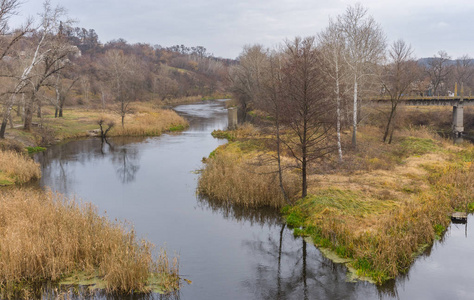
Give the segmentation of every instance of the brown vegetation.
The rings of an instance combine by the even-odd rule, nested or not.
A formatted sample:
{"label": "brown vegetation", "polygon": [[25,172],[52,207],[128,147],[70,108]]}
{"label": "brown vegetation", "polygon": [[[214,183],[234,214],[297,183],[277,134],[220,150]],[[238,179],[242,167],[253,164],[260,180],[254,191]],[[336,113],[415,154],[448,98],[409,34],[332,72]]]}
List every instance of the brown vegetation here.
{"label": "brown vegetation", "polygon": [[[230,204],[235,204],[246,207],[281,207],[287,204],[280,190],[278,180],[278,170],[275,162],[268,164],[269,158],[268,154],[259,153],[245,154],[242,149],[246,149],[255,147],[251,142],[247,143],[244,142],[240,143],[236,142],[229,145],[222,146],[212,153],[199,179],[199,193],[219,202]],[[293,197],[298,190],[297,174],[285,173],[283,180],[287,192]]]}
{"label": "brown vegetation", "polygon": [[22,184],[41,178],[41,173],[39,169],[39,164],[35,162],[24,154],[12,151],[0,151],[0,185]]}
{"label": "brown vegetation", "polygon": [[[287,222],[295,228],[295,234],[311,237],[317,245],[330,249],[340,256],[350,260],[351,265],[359,276],[366,276],[379,283],[406,271],[419,251],[441,235],[449,223],[449,214],[456,209],[465,211],[467,205],[474,203],[474,168],[472,164],[474,157],[474,145],[456,146],[424,127],[407,127],[398,131],[390,146],[382,142],[384,132],[382,127],[366,126],[360,127],[358,151],[347,151],[343,163],[340,163],[336,154],[313,163],[309,166],[308,187],[308,196],[283,209]],[[276,181],[275,161],[255,167],[257,158],[269,156],[273,149],[264,129],[258,131],[249,129],[232,132],[220,132],[221,136],[233,141],[219,148],[211,154],[199,183],[200,191],[210,196],[239,205],[252,206],[266,205],[280,206],[284,203]],[[287,187],[294,186],[293,195],[298,194],[298,187],[288,180],[296,177],[291,160],[282,156],[286,166],[284,173]],[[346,131],[343,135],[343,145],[350,144],[350,134]],[[266,169],[274,172],[255,171]]]}
{"label": "brown vegetation", "polygon": [[169,291],[179,287],[178,267],[176,257],[171,264],[164,251],[156,260],[153,256],[153,245],[143,240],[138,240],[133,230],[125,224],[111,222],[98,214],[96,208],[89,204],[82,204],[58,194],[29,189],[0,190],[0,285],[4,297],[16,289],[18,282],[29,283],[41,282],[47,280],[58,280],[73,273],[83,272],[87,274],[92,274],[104,281],[107,291],[126,292],[150,292],[152,284],[157,284]]}

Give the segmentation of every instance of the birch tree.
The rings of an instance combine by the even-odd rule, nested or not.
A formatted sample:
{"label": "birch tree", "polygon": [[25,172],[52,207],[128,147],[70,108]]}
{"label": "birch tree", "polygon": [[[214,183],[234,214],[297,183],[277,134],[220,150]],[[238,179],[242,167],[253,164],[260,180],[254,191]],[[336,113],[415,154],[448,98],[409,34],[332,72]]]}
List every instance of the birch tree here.
{"label": "birch tree", "polygon": [[[25,35],[31,31],[32,20],[28,19],[25,24],[18,29],[11,31],[8,24],[10,17],[16,14],[21,2],[18,0],[0,0],[0,61],[4,59],[6,56],[11,54],[13,48]],[[21,74],[20,78],[17,82],[13,84],[12,90],[6,94],[7,98],[3,106],[2,117],[2,122],[0,128],[0,137],[2,140],[5,136],[5,132],[7,123],[11,116],[11,111],[15,102],[16,96],[23,88],[26,84],[25,80],[27,79],[32,68],[30,65],[29,67],[25,68]],[[11,77],[11,74],[0,74],[5,77]]]}
{"label": "birch tree", "polygon": [[358,104],[359,89],[360,89],[359,83],[362,78],[373,74],[373,67],[379,63],[383,58],[386,44],[383,32],[380,26],[372,17],[367,15],[367,9],[359,4],[348,7],[345,14],[338,17],[337,22],[338,29],[341,31],[347,51],[344,51],[344,59],[350,69],[353,80],[353,127],[352,144],[355,150],[357,146]]}
{"label": "birch tree", "polygon": [[326,73],[327,77],[331,80],[330,87],[336,102],[336,126],[337,146],[339,161],[343,162],[343,155],[341,137],[342,112],[341,114],[342,105],[341,100],[346,91],[344,82],[347,80],[347,70],[344,59],[345,44],[344,37],[342,33],[337,26],[337,24],[330,20],[329,25],[323,32],[318,35],[320,55],[321,55],[322,63],[321,69]]}
{"label": "birch tree", "polygon": [[5,131],[8,120],[17,95],[21,92],[28,86],[31,88],[31,93],[32,97],[25,102],[25,120],[24,127],[27,131],[30,129],[33,111],[33,106],[37,92],[46,79],[50,76],[55,73],[54,68],[61,59],[65,58],[72,49],[70,45],[57,43],[55,36],[58,32],[60,23],[60,18],[64,16],[65,12],[64,8],[58,6],[53,8],[48,0],[43,3],[43,12],[40,14],[41,20],[39,25],[35,31],[36,35],[31,39],[35,40],[29,55],[27,55],[26,64],[19,75],[11,75],[16,81],[8,100],[4,106],[3,118],[0,130],[0,138],[4,138]]}

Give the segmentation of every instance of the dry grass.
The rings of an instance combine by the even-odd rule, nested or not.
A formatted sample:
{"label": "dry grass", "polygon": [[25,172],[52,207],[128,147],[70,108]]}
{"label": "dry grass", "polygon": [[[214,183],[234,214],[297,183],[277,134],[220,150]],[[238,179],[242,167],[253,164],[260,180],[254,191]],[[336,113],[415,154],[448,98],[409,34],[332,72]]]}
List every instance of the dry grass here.
{"label": "dry grass", "polygon": [[115,121],[116,125],[109,133],[110,136],[153,136],[160,135],[166,131],[177,131],[185,129],[188,125],[186,120],[171,110],[161,110],[145,111],[137,111],[126,119],[124,128],[122,127],[119,120],[110,115],[101,116],[105,119],[110,119]]}
{"label": "dry grass", "polygon": [[48,280],[57,280],[72,273],[82,272],[94,274],[105,282],[105,288],[110,292],[150,292],[149,279],[159,275],[160,284],[171,290],[177,288],[179,283],[177,261],[170,265],[164,251],[156,261],[152,255],[153,245],[143,240],[138,241],[134,231],[129,229],[125,224],[113,223],[98,215],[97,211],[91,204],[81,204],[57,194],[30,189],[0,190],[0,285],[4,296],[8,296],[20,282],[33,283]]}
{"label": "dry grass", "polygon": [[[241,150],[246,149],[258,147],[258,144],[245,143],[232,143],[221,147],[212,153],[199,179],[198,186],[199,193],[207,196],[217,201],[231,203],[247,207],[260,207],[264,206],[277,207],[281,207],[287,204],[280,190],[276,163],[267,156],[262,153],[254,152],[247,154]],[[286,191],[293,198],[298,190],[297,181],[297,177],[290,172],[284,172],[283,180]]]}
{"label": "dry grass", "polygon": [[393,146],[406,150],[391,152],[398,157],[393,163],[401,158],[400,163],[389,165],[387,169],[377,168],[356,172],[329,174],[315,174],[311,176],[310,191],[311,195],[299,201],[297,205],[285,211],[289,223],[296,227],[304,227],[304,230],[295,229],[295,234],[310,235],[317,245],[331,249],[340,256],[351,259],[351,264],[357,271],[357,275],[369,277],[379,284],[406,271],[421,248],[432,243],[434,239],[440,236],[450,222],[448,215],[455,209],[466,210],[467,205],[474,206],[474,169],[471,164],[474,157],[474,149],[473,145],[439,147],[445,143],[434,140],[428,143],[430,134],[425,131],[415,132],[411,129],[406,131],[413,136],[401,138],[398,144]]}
{"label": "dry grass", "polygon": [[[381,142],[383,132],[377,126],[361,126],[358,135],[358,151],[349,151],[351,134],[344,134],[344,163],[339,163],[335,154],[312,164],[309,168],[309,196],[298,201],[294,206],[283,209],[288,224],[294,227],[295,234],[310,236],[317,245],[330,249],[340,256],[350,260],[358,275],[369,277],[377,283],[381,283],[406,271],[420,251],[443,233],[450,221],[448,216],[454,210],[474,209],[474,166],[474,145],[455,146],[449,141],[443,139],[426,126],[409,126],[397,131],[392,144],[388,145]],[[224,137],[231,141],[229,145],[220,147],[212,154],[200,181],[201,191],[213,197],[245,206],[267,205],[274,200],[276,206],[282,205],[280,192],[274,173],[260,171],[256,177],[255,159],[263,153],[270,155],[273,150],[264,129],[258,130],[250,127],[231,132],[215,132],[216,136]],[[296,172],[286,170],[285,175],[298,176]],[[275,170],[275,165],[262,164],[267,168]],[[298,185],[292,176],[289,186]],[[285,162],[292,161],[286,157]]]}
{"label": "dry grass", "polygon": [[34,162],[31,158],[23,154],[17,152],[9,151],[0,151],[0,185],[22,184],[41,178],[41,172],[38,163]]}
{"label": "dry grass", "polygon": [[[22,139],[23,143],[34,145],[48,145],[58,140],[72,139],[90,136],[92,131],[99,129],[98,120],[106,120],[105,125],[110,121],[115,124],[114,128],[109,132],[109,136],[152,136],[159,135],[167,131],[176,131],[185,129],[188,125],[187,121],[172,110],[166,109],[162,109],[151,103],[136,102],[131,104],[129,113],[125,115],[125,125],[122,129],[120,115],[112,109],[106,111],[99,109],[72,108],[65,110],[63,118],[54,118],[54,111],[51,107],[43,106],[43,119],[34,119],[35,123],[42,124],[42,127],[34,128],[30,134],[19,129],[7,129],[7,136],[13,139]],[[21,126],[21,120],[18,118],[14,120],[15,125]]]}

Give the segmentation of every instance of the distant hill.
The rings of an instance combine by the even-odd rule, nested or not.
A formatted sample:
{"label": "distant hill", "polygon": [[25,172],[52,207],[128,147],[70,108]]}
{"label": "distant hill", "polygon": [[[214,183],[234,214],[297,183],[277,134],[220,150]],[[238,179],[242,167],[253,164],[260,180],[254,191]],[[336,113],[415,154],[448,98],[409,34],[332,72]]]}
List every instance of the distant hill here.
{"label": "distant hill", "polygon": [[[417,60],[418,64],[425,67],[429,66],[429,63],[436,58],[430,57],[427,58],[421,58]],[[450,65],[456,65],[456,63],[460,60],[456,59],[454,60],[449,60],[448,63]],[[469,62],[469,63],[474,65],[474,59],[470,59]]]}

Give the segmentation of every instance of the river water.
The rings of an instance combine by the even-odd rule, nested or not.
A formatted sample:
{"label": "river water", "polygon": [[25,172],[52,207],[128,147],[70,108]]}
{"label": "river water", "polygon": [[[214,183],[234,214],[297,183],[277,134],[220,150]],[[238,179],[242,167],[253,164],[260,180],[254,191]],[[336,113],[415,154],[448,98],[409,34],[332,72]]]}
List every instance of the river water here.
{"label": "river water", "polygon": [[[474,230],[471,219],[468,225],[452,225],[443,238],[418,258],[408,273],[380,287],[364,282],[346,282],[346,268],[327,259],[312,245],[292,236],[292,231],[286,228],[276,211],[270,210],[248,210],[220,206],[196,195],[198,172],[203,166],[200,160],[225,141],[214,139],[210,133],[215,129],[225,129],[227,125],[227,114],[222,100],[197,104],[177,106],[175,110],[190,121],[190,129],[178,134],[168,134],[151,138],[114,138],[107,143],[101,143],[100,139],[87,139],[54,146],[36,157],[42,167],[41,185],[95,204],[101,214],[105,214],[111,219],[126,220],[134,225],[138,235],[160,246],[165,246],[169,253],[178,253],[180,260],[180,274],[193,282],[183,286],[179,294],[171,297],[181,299],[290,299],[474,299],[474,240],[470,234]],[[152,298],[163,298],[153,294]]]}

